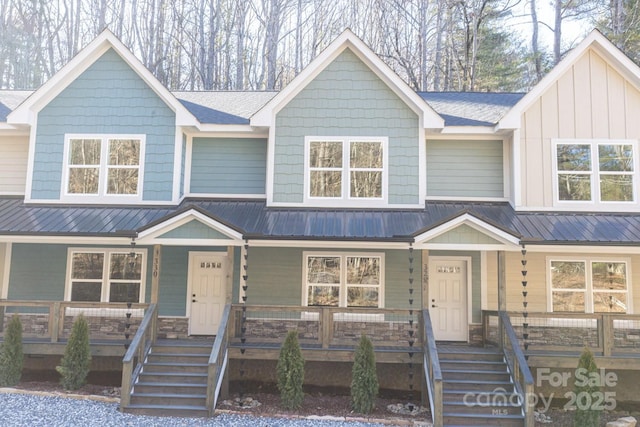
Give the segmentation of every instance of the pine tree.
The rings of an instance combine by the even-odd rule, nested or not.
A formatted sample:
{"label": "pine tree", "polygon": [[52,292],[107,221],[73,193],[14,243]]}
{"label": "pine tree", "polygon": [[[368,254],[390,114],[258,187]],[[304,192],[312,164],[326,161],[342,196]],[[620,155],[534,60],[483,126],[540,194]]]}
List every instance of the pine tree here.
{"label": "pine tree", "polygon": [[65,349],[64,355],[61,361],[61,365],[55,368],[61,375],[61,384],[65,390],[76,390],[85,384],[90,368],[91,357],[89,339],[89,329],[87,321],[81,313],[74,322],[69,340]]}
{"label": "pine tree", "polygon": [[[601,387],[589,381],[585,384],[575,385],[574,390],[576,398],[576,402],[577,408],[574,415],[574,427],[598,427],[600,424],[600,419],[601,411],[592,408],[593,403],[598,401],[597,397]],[[598,372],[594,357],[588,348],[585,348],[581,355],[578,365],[578,370],[583,369],[581,377],[591,378],[596,376],[591,375]],[[590,406],[584,408],[585,403]],[[586,399],[585,395],[589,396]]]}
{"label": "pine tree", "polygon": [[372,343],[368,337],[363,334],[356,350],[352,374],[351,394],[353,407],[355,411],[366,414],[372,411],[375,406],[375,401],[378,394],[379,387],[376,368],[375,356]]}
{"label": "pine tree", "polygon": [[24,356],[23,355],[22,330],[22,324],[18,315],[14,315],[8,324],[3,343],[0,347],[0,386],[15,386],[20,380],[22,372]]}
{"label": "pine tree", "polygon": [[296,331],[289,331],[281,348],[276,368],[277,374],[277,386],[280,392],[282,406],[288,409],[296,409],[301,407],[304,397],[303,388],[304,378],[304,364],[305,364],[299,344]]}

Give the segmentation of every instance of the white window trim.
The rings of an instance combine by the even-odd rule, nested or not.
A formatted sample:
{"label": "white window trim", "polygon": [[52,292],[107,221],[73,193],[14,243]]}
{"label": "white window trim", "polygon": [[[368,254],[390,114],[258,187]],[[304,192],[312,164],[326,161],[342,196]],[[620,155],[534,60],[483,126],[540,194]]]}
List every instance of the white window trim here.
{"label": "white window trim", "polygon": [[[65,301],[71,301],[72,263],[74,253],[93,253],[104,254],[105,258],[105,267],[103,270],[103,276],[101,282],[102,286],[101,291],[101,302],[108,302],[109,292],[109,267],[110,255],[116,253],[122,253],[129,254],[132,250],[126,247],[116,248],[98,248],[75,247],[67,249],[67,262],[65,282],[65,294],[64,292]],[[141,265],[140,293],[138,301],[131,301],[135,303],[142,303],[145,301],[146,289],[146,275],[147,249],[136,248],[132,251],[142,256]]]}
{"label": "white window trim", "polygon": [[[146,135],[142,134],[65,134],[64,145],[63,175],[61,186],[61,200],[66,202],[79,203],[128,203],[142,201],[144,176],[145,153],[146,141]],[[108,171],[109,167],[107,163],[109,145],[107,142],[111,139],[134,139],[140,141],[140,147],[138,173],[138,180],[137,193],[131,195],[115,194],[111,195],[106,193]],[[101,139],[101,162],[99,166],[99,177],[98,194],[85,194],[69,193],[68,191],[70,164],[70,141],[77,139]]]}
{"label": "white window trim", "polygon": [[[553,293],[551,267],[551,262],[580,262],[585,263],[585,309],[584,313],[589,314],[595,313],[593,297],[594,292],[592,281],[593,277],[592,268],[592,263],[599,262],[624,263],[626,271],[626,282],[627,288],[626,292],[620,291],[615,291],[615,293],[626,293],[627,297],[627,309],[626,314],[633,314],[632,275],[632,266],[631,259],[626,257],[620,258],[615,258],[595,256],[591,257],[581,257],[562,256],[558,257],[546,257],[547,297],[547,311],[554,314],[553,305]],[[554,289],[557,291],[564,291],[577,292],[582,291],[575,289]],[[578,314],[582,312],[578,311],[573,313]],[[599,312],[597,314],[607,314]],[[597,293],[602,291],[595,291]]]}
{"label": "white window trim", "polygon": [[378,298],[379,296],[379,304],[377,308],[384,308],[385,270],[385,254],[381,252],[355,252],[333,251],[329,252],[315,251],[303,251],[303,255],[302,260],[303,264],[302,291],[302,306],[308,307],[308,293],[307,289],[308,271],[308,257],[312,256],[323,257],[341,257],[340,284],[339,282],[340,289],[339,302],[337,308],[356,308],[354,307],[347,307],[347,294],[346,290],[347,286],[346,277],[347,277],[346,260],[347,257],[376,257],[380,258],[380,280]]}
{"label": "white window trim", "polygon": [[[384,137],[334,136],[330,137],[320,136],[306,136],[304,150],[304,203],[306,206],[329,207],[371,207],[388,206],[389,148],[388,137]],[[351,142],[378,142],[382,144],[383,155],[382,180],[382,197],[378,198],[354,198],[350,196],[350,173],[351,169],[349,164],[350,156],[350,146]],[[310,197],[310,170],[309,166],[310,148],[310,144],[317,141],[336,142],[342,143],[343,148],[342,153],[343,157],[342,168],[342,197]]]}
{"label": "white window trim", "polygon": [[[627,210],[632,209],[640,205],[639,194],[639,188],[640,182],[638,178],[640,169],[640,164],[638,144],[638,140],[628,139],[551,139],[551,146],[552,166],[553,174],[552,179],[554,207],[573,209],[584,209],[608,211],[615,210]],[[633,164],[634,170],[630,175],[633,177],[633,201],[600,201],[600,184],[599,180],[600,174],[598,162],[598,145],[632,145]],[[591,148],[591,162],[592,170],[588,174],[591,178],[591,189],[592,199],[588,201],[559,200],[558,181],[559,173],[557,159],[557,147],[564,144],[567,145],[589,145]]]}

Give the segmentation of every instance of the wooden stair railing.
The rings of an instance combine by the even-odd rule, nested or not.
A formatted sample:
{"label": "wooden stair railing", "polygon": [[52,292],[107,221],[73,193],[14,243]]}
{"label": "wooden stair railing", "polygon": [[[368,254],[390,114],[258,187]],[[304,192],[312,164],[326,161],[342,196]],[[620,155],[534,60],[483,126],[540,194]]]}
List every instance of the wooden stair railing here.
{"label": "wooden stair railing", "polygon": [[228,324],[231,311],[231,305],[227,304],[224,309],[221,320],[210,355],[208,365],[207,390],[206,406],[209,412],[209,416],[213,415],[223,385],[224,377],[226,373],[228,361]]}
{"label": "wooden stair railing", "polygon": [[436,344],[429,312],[426,308],[422,310],[424,335],[423,340],[423,365],[425,377],[428,390],[430,407],[434,427],[443,427],[443,396],[442,387],[443,379]]}
{"label": "wooden stair railing", "polygon": [[126,408],[130,403],[131,393],[134,383],[139,373],[143,363],[153,344],[155,343],[157,335],[157,322],[158,312],[156,304],[150,304],[140,325],[128,349],[123,358],[123,363],[120,404],[120,409]]}

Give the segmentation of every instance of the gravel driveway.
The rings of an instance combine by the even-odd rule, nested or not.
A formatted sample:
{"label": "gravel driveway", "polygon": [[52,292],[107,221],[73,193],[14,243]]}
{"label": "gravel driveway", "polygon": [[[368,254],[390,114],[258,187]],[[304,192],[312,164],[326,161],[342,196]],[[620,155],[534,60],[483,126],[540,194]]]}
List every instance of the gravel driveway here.
{"label": "gravel driveway", "polygon": [[347,426],[352,427],[381,426],[381,424],[330,421],[324,420],[264,418],[230,414],[222,414],[210,419],[194,418],[170,418],[142,416],[121,413],[118,409],[118,404],[58,397],[6,393],[0,395],[0,423],[3,427],[24,426],[34,427],[93,426],[107,427],[114,426],[177,426],[214,426],[289,427],[334,427]]}

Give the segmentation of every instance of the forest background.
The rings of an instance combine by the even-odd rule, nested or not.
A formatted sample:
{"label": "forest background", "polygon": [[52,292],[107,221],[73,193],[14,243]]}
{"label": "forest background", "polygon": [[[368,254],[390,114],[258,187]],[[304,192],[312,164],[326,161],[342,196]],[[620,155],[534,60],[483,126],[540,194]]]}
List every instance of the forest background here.
{"label": "forest background", "polygon": [[289,82],[341,32],[348,27],[368,45],[416,91],[527,91],[593,28],[598,29],[634,61],[640,65],[640,0],[223,0],[0,0],[0,89],[34,89],[41,85],[105,28],[111,30],[165,86],[172,90],[279,90]]}

